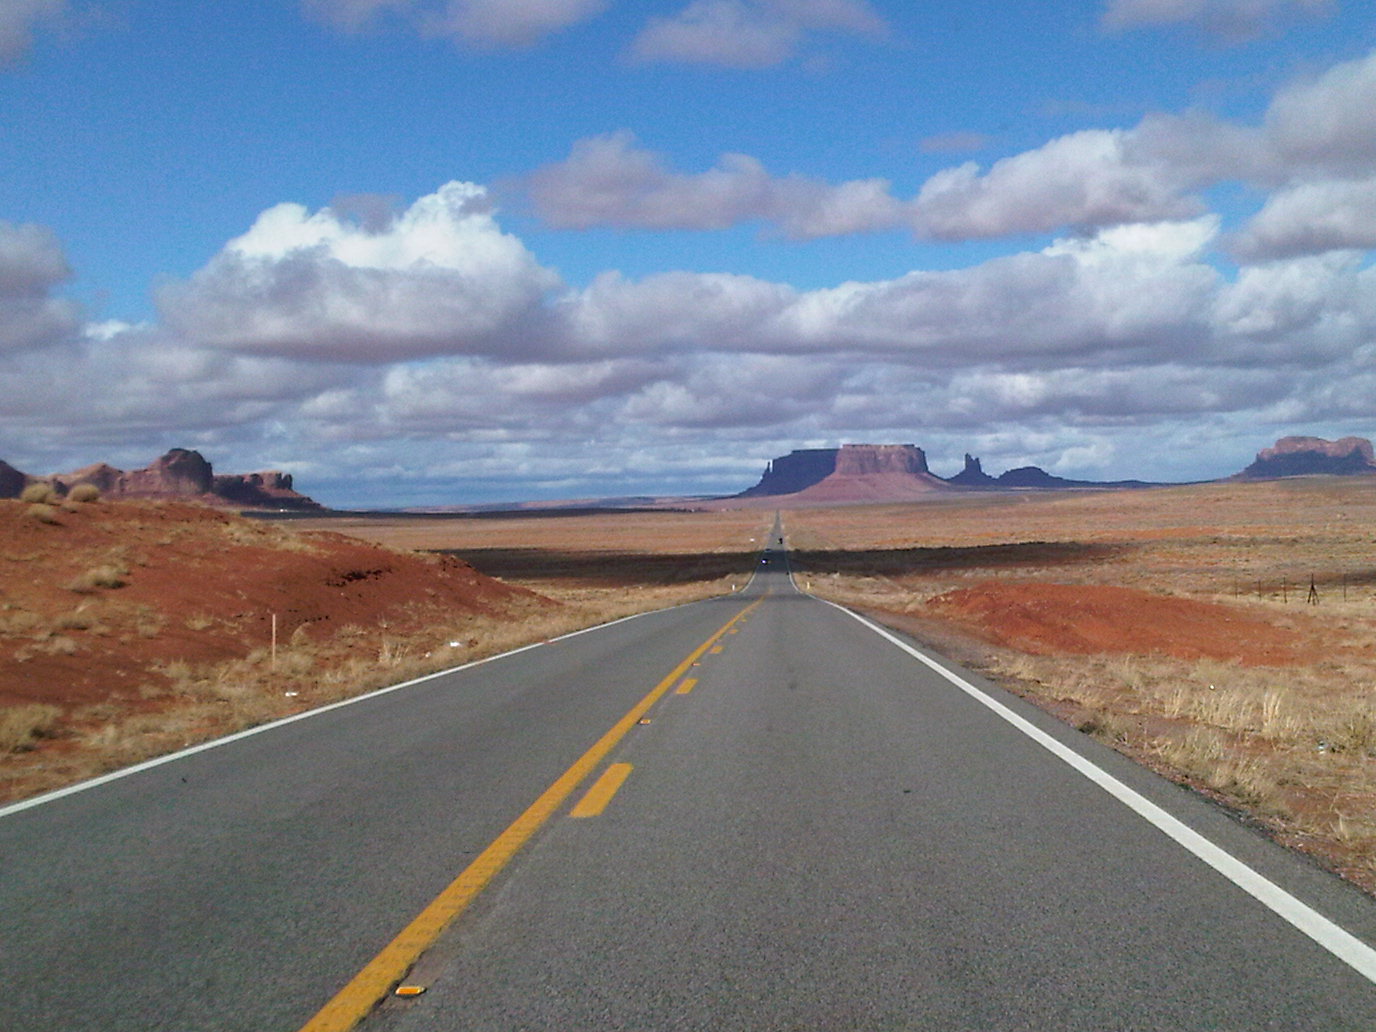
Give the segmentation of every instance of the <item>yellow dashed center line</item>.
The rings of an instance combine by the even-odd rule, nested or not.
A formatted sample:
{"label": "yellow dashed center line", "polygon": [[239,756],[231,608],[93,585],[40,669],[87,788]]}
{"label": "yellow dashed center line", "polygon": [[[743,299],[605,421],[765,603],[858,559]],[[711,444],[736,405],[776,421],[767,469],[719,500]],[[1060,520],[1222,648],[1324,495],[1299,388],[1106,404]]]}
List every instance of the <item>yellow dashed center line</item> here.
{"label": "yellow dashed center line", "polygon": [[396,986],[419,957],[491,881],[644,715],[733,625],[762,602],[758,599],[700,644],[553,783],[439,895],[299,1031],[304,1032],[349,1032]]}
{"label": "yellow dashed center line", "polygon": [[632,771],[632,765],[627,763],[615,763],[608,767],[584,796],[570,811],[570,816],[576,818],[599,816]]}
{"label": "yellow dashed center line", "polygon": [[679,685],[676,690],[676,694],[683,695],[689,694],[698,682],[698,678],[685,678]]}
{"label": "yellow dashed center line", "polygon": [[717,645],[710,650],[711,654],[718,654],[722,652],[725,647],[721,645]]}

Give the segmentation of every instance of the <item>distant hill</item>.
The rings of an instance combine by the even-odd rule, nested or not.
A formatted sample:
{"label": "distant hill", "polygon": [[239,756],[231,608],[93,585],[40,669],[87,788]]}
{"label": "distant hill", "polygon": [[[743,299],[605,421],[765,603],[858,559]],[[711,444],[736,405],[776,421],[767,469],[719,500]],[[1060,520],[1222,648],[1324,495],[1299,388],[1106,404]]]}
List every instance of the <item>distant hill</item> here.
{"label": "distant hill", "polygon": [[980,460],[966,453],[964,470],[947,479],[947,483],[960,487],[982,489],[1041,489],[1046,490],[1100,488],[1119,488],[1124,489],[1154,486],[1148,482],[1133,480],[1102,482],[1074,480],[1055,476],[1036,466],[1026,466],[1009,470],[997,477],[991,477],[982,470]]}
{"label": "distant hill", "polygon": [[1262,450],[1248,467],[1236,475],[1236,479],[1269,479],[1313,475],[1336,475],[1343,476],[1376,474],[1376,461],[1371,440],[1349,436],[1336,441],[1313,437],[1291,436],[1282,438],[1273,446]]}
{"label": "distant hill", "polygon": [[240,508],[261,508],[311,510],[323,508],[317,502],[293,490],[292,475],[276,471],[217,475],[208,461],[196,451],[175,447],[145,468],[126,472],[101,462],[69,473],[35,476],[23,473],[0,460],[0,498],[16,498],[29,483],[47,483],[64,496],[78,484],[93,484],[107,498],[179,499]]}
{"label": "distant hill", "polygon": [[759,482],[732,499],[748,500],[769,498],[776,502],[831,504],[849,502],[899,501],[928,496],[935,492],[966,490],[1047,490],[1104,488],[1134,488],[1152,486],[1140,481],[1093,482],[1064,479],[1034,466],[1020,467],[994,477],[984,473],[979,459],[967,454],[963,471],[947,479],[930,473],[923,450],[913,445],[884,445],[850,444],[839,448],[798,450],[769,462]]}

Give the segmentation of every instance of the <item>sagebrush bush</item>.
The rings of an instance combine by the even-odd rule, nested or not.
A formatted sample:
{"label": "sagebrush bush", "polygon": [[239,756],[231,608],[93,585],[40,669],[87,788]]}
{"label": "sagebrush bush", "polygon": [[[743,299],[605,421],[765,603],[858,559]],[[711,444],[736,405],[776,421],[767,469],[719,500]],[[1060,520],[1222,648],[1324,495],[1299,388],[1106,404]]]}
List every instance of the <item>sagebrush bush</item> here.
{"label": "sagebrush bush", "polygon": [[30,747],[35,739],[51,733],[62,713],[61,709],[52,705],[32,703],[0,709],[0,754],[21,751]]}
{"label": "sagebrush bush", "polygon": [[57,493],[50,484],[39,482],[28,484],[20,493],[20,501],[31,504],[46,504],[57,500]]}
{"label": "sagebrush bush", "polygon": [[67,496],[68,500],[75,503],[88,504],[98,501],[102,494],[96,485],[88,483],[79,483],[71,488]]}
{"label": "sagebrush bush", "polygon": [[114,564],[105,564],[86,571],[65,586],[69,590],[78,593],[89,593],[101,588],[115,589],[126,585],[127,568]]}
{"label": "sagebrush bush", "polygon": [[52,505],[44,503],[34,503],[29,505],[26,514],[29,518],[45,524],[58,524],[57,511]]}

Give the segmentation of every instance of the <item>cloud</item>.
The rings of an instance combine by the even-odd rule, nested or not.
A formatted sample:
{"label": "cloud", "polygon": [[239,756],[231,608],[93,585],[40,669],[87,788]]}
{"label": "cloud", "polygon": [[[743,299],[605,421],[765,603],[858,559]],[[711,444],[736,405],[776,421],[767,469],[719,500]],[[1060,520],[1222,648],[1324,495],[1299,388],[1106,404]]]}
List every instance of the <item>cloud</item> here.
{"label": "cloud", "polygon": [[693,176],[669,171],[660,156],[639,147],[633,134],[625,131],[576,141],[567,160],[541,168],[527,178],[525,186],[536,211],[548,224],[560,228],[587,228],[600,225],[648,229],[719,229],[750,221],[772,222],[792,238],[808,239],[885,229],[902,223],[902,206],[891,195],[889,182],[881,179],[859,180],[833,185],[799,176],[772,177],[757,159],[739,154],[724,154],[713,169]]}
{"label": "cloud", "polygon": [[1346,249],[1370,250],[1376,247],[1376,178],[1352,181],[1327,181],[1304,183],[1273,194],[1233,241],[1233,252],[1252,261]]}
{"label": "cloud", "polygon": [[446,0],[442,3],[425,0],[303,0],[305,10],[327,23],[346,30],[356,31],[388,13],[408,19],[428,34],[449,36],[475,45],[519,47],[532,45],[544,37],[595,17],[608,7],[610,0]]}
{"label": "cloud", "polygon": [[67,0],[5,0],[0,6],[0,68],[14,62],[26,55],[32,45],[35,30],[46,23],[53,23],[67,13],[68,5]]}
{"label": "cloud", "polygon": [[432,22],[432,29],[480,44],[511,46],[529,46],[544,37],[600,15],[610,0],[451,0],[445,13]]}
{"label": "cloud", "polygon": [[1317,17],[1327,15],[1334,8],[1333,0],[1109,0],[1101,18],[1101,25],[1107,32],[1120,32],[1140,28],[1173,25],[1187,25],[1227,42],[1236,43],[1256,37],[1290,15]]}
{"label": "cloud", "polygon": [[1376,160],[1376,50],[1365,57],[1337,64],[1316,77],[1291,83],[1279,92],[1268,107],[1263,121],[1267,140],[1285,166],[1292,169],[1318,169],[1341,174],[1367,174]]}
{"label": "cloud", "polygon": [[79,328],[79,311],[73,303],[50,296],[53,288],[67,279],[70,271],[57,238],[48,228],[32,224],[16,225],[0,220],[0,352],[48,346],[67,338]]}
{"label": "cloud", "polygon": [[1204,208],[1199,200],[1181,195],[1182,185],[1166,167],[1137,159],[1128,148],[1129,135],[1123,130],[1086,130],[1057,138],[1037,149],[1000,160],[984,173],[972,162],[937,173],[925,182],[913,206],[914,221],[921,233],[941,239],[989,238],[1018,233],[1043,232],[1064,226],[1095,227],[1129,222],[1184,218],[1200,214]]}
{"label": "cloud", "polygon": [[[1376,51],[1278,90],[1258,125],[1241,125],[1201,112],[1150,115],[1130,129],[1083,129],[982,167],[970,161],[930,175],[914,198],[895,197],[890,181],[877,178],[830,183],[798,174],[774,175],[754,156],[726,153],[707,172],[680,173],[625,131],[576,141],[567,159],[543,167],[526,178],[525,186],[535,211],[552,227],[716,230],[753,222],[797,240],[906,229],[922,238],[957,241],[1069,230],[1084,232],[1119,225],[1194,218],[1207,210],[1201,192],[1219,183],[1236,182],[1279,192],[1251,228],[1238,238],[1239,254],[1261,257],[1341,246],[1370,247],[1367,212],[1358,209],[1367,197],[1365,183],[1376,160]],[[1345,229],[1338,214],[1322,211],[1327,200],[1353,215]],[[984,140],[963,134],[940,144],[972,146]]]}
{"label": "cloud", "polygon": [[328,208],[312,214],[298,204],[281,204],[263,213],[247,233],[231,242],[187,282],[164,287],[157,299],[166,325],[193,343],[245,352],[329,361],[390,362],[429,355],[540,350],[539,327],[525,321],[540,308],[540,299],[559,284],[556,275],[540,266],[521,242],[497,228],[485,189],[455,181],[420,199],[383,229],[371,231]]}
{"label": "cloud", "polygon": [[956,240],[1050,231],[1065,226],[1084,228],[1189,217],[1202,213],[1202,202],[1183,193],[1186,183],[1148,153],[1134,152],[1127,131],[1088,130],[1059,138],[1037,149],[998,161],[985,173],[973,161],[932,175],[914,200],[896,199],[887,180],[869,179],[830,184],[798,175],[772,176],[755,157],[724,154],[713,169],[693,175],[668,170],[661,156],[639,147],[633,135],[625,131],[577,141],[567,160],[543,167],[527,178],[525,186],[536,211],[548,224],[561,228],[720,229],[748,222],[770,223],[792,239],[807,239],[906,228],[923,237]]}
{"label": "cloud", "polygon": [[[1118,462],[1116,475],[1154,475],[1139,460],[1142,428],[1182,437],[1204,425],[1365,419],[1376,380],[1376,274],[1354,250],[1278,258],[1225,274],[1212,261],[1222,235],[1218,216],[1116,224],[1065,236],[1048,245],[957,268],[806,290],[752,276],[682,271],[633,278],[606,271],[581,288],[563,284],[501,226],[483,187],[453,182],[407,206],[375,198],[344,198],[320,212],[289,204],[271,207],[189,279],[162,289],[160,326],[98,325],[74,332],[75,311],[60,307],[61,325],[32,346],[0,352],[0,436],[27,444],[31,468],[69,468],[100,457],[141,462],[174,443],[204,448],[218,463],[280,461],[326,473],[302,486],[337,502],[395,500],[397,479],[442,493],[443,474],[482,484],[488,498],[626,493],[637,476],[666,490],[655,469],[682,468],[682,490],[701,490],[718,468],[750,482],[741,458],[816,441],[918,439],[934,457],[987,447],[988,467],[1036,462],[1070,475]],[[0,233],[0,293],[47,304],[68,270],[51,232],[5,225]],[[1155,475],[1203,475],[1218,471],[1165,469]],[[73,461],[43,463],[61,448]],[[100,385],[74,394],[72,383]]]}
{"label": "cloud", "polygon": [[866,0],[695,0],[673,17],[651,19],[632,44],[631,54],[638,61],[712,64],[738,68],[760,68],[776,66],[792,58],[810,33],[831,32],[878,36],[886,32],[885,22]]}

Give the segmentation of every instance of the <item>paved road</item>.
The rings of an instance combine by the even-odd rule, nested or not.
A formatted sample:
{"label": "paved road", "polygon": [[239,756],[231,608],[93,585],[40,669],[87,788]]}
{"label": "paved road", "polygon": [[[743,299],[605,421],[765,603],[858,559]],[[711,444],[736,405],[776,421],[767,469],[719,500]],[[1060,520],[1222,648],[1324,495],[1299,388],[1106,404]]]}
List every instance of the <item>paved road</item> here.
{"label": "paved road", "polygon": [[[428,991],[408,1002],[389,998],[362,1026],[369,1031],[524,1029],[1340,1030],[1376,1029],[1376,987],[1356,970],[981,701],[845,613],[794,592],[775,554],[744,596],[634,620],[258,735],[0,820],[0,1028],[296,1030],[438,895],[585,751],[657,686],[665,693],[605,753],[406,977]],[[1013,714],[1205,837],[1295,899],[1364,940],[1376,943],[1376,905],[1200,801],[996,691]],[[627,775],[597,816],[573,816],[570,809],[606,769]]]}

